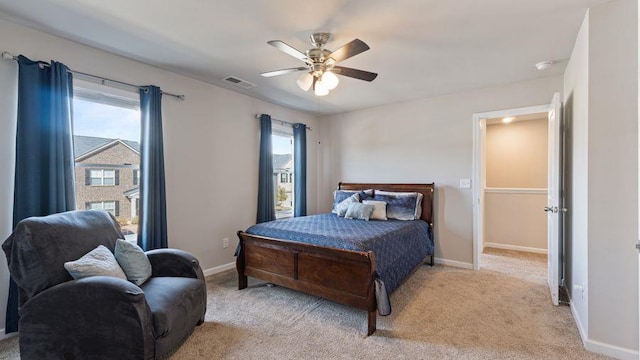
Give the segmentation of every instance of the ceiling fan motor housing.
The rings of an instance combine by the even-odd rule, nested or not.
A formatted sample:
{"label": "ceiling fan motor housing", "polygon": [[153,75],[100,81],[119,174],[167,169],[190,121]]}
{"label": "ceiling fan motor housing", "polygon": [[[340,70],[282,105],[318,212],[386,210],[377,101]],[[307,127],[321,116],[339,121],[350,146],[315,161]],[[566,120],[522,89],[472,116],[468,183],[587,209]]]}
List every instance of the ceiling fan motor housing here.
{"label": "ceiling fan motor housing", "polygon": [[324,46],[330,37],[330,33],[315,33],[310,36],[311,43],[316,47],[320,47]]}

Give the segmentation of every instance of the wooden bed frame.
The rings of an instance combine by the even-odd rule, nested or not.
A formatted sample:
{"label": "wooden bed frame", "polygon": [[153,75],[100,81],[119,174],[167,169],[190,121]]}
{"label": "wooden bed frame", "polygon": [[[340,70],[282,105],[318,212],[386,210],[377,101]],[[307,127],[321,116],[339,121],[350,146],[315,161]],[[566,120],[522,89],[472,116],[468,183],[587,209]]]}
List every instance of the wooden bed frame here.
{"label": "wooden bed frame", "polygon": [[[368,336],[376,331],[376,317],[377,305],[375,295],[375,257],[372,251],[360,252],[313,245],[288,241],[248,234],[238,230],[239,250],[236,263],[239,278],[238,289],[246,289],[248,276],[302,292],[320,297],[342,304],[368,311]],[[434,184],[379,184],[339,183],[338,190],[362,190],[371,189],[400,192],[418,192],[424,195],[422,203],[422,219],[428,222],[433,230],[433,206]],[[433,266],[433,255],[431,255],[431,263]]]}

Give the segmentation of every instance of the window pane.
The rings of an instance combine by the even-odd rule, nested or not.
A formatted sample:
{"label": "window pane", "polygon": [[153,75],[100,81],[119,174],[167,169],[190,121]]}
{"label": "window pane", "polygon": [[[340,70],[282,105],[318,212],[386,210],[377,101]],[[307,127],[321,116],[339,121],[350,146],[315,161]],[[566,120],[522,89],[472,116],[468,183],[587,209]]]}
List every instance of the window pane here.
{"label": "window pane", "polygon": [[111,212],[115,212],[115,202],[103,202],[104,210]]}
{"label": "window pane", "polygon": [[293,135],[287,135],[273,134],[272,139],[273,162],[274,176],[274,199],[277,219],[289,217],[293,217],[293,189],[291,181],[289,181],[289,173],[293,171],[293,153],[292,149]]}
{"label": "window pane", "polygon": [[[135,169],[139,169],[140,159],[140,110],[134,106],[140,96],[136,93],[118,92],[105,87],[104,92],[91,90],[93,86],[74,81],[74,87],[85,87],[73,101],[73,124],[76,189],[77,208],[103,209],[115,215],[118,201],[118,214],[117,219],[126,238],[134,237],[138,230],[138,221],[136,203],[139,193],[139,182],[134,177]],[[116,101],[115,97],[126,97],[129,101]],[[118,169],[118,181],[116,186],[116,169]]]}
{"label": "window pane", "polygon": [[102,210],[103,208],[103,204],[101,203],[91,203],[90,205],[90,209],[97,209]]}

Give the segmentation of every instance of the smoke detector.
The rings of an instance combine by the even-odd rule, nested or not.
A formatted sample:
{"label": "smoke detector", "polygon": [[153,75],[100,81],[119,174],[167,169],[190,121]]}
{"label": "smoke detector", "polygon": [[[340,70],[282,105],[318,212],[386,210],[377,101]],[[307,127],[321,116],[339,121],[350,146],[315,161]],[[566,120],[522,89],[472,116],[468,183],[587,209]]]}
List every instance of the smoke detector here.
{"label": "smoke detector", "polygon": [[556,62],[552,60],[547,60],[549,61],[543,61],[536,64],[535,63],[535,67],[538,69],[536,70],[542,71],[546,70],[556,63]]}

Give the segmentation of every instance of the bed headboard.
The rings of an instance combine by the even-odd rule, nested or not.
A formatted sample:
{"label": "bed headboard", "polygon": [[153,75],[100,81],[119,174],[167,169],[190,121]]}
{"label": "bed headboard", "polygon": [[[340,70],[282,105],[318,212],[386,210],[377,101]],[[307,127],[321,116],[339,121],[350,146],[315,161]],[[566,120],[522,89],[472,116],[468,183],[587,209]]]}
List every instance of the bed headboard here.
{"label": "bed headboard", "polygon": [[434,188],[434,183],[422,184],[394,184],[356,183],[344,183],[340,182],[338,185],[338,190],[360,190],[373,189],[398,192],[418,192],[423,194],[422,209],[422,214],[421,219],[427,221],[433,228],[433,210]]}

